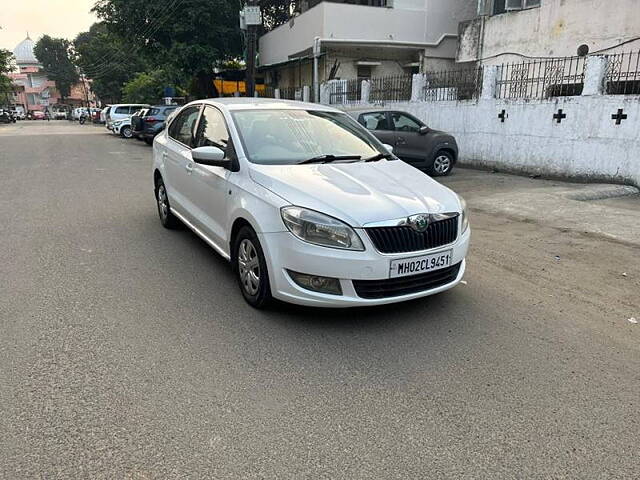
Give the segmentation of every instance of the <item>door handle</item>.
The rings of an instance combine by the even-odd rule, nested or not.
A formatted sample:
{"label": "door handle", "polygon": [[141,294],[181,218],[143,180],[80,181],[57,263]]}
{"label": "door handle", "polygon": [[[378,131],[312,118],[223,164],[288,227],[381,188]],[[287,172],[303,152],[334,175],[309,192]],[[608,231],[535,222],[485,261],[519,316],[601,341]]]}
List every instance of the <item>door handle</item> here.
{"label": "door handle", "polygon": [[186,171],[190,174],[192,173],[193,169],[193,163],[188,163],[185,167]]}

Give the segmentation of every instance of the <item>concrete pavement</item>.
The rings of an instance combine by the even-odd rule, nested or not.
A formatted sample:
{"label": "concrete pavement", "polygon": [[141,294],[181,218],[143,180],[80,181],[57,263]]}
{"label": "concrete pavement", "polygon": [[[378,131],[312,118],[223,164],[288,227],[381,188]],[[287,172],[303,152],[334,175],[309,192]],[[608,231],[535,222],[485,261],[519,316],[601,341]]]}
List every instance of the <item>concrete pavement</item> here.
{"label": "concrete pavement", "polygon": [[553,227],[559,229],[590,234],[633,245],[640,246],[640,196],[638,189],[633,186],[602,184],[582,184],[532,178],[462,168],[455,171],[455,174],[441,181],[456,191],[462,191],[474,210]]}
{"label": "concrete pavement", "polygon": [[[34,122],[0,129],[0,478],[163,478],[469,478],[634,478],[638,471],[640,367],[639,327],[626,319],[639,316],[640,267],[637,247],[541,222],[521,221],[477,207],[485,200],[474,172],[459,170],[446,181],[471,203],[473,236],[466,285],[428,299],[388,307],[343,311],[326,311],[284,306],[265,312],[254,311],[241,299],[228,265],[190,231],[167,231],[159,225],[150,185],[150,149],[142,143],[106,135],[104,128],[63,122],[32,126]],[[514,190],[504,178],[502,191]]]}

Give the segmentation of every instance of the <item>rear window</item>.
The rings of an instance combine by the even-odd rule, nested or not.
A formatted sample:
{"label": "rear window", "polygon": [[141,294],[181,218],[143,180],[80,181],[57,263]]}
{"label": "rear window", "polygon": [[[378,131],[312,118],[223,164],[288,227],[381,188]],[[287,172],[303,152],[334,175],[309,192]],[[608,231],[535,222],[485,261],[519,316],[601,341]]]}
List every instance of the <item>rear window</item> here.
{"label": "rear window", "polygon": [[152,108],[151,110],[150,108],[148,115],[151,116],[156,115],[160,113],[160,109],[156,108]]}

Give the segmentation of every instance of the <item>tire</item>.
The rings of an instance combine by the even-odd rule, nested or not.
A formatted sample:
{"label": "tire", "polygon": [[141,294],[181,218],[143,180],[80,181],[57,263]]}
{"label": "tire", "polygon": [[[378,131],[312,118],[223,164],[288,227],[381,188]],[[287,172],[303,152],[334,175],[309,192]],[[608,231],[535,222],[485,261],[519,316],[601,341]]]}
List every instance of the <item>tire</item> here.
{"label": "tire", "polygon": [[156,181],[155,196],[160,220],[163,226],[168,229],[178,229],[181,225],[180,220],[171,212],[168,198],[163,180],[160,178]]}
{"label": "tire", "polygon": [[133,132],[130,126],[125,126],[121,128],[120,133],[121,136],[128,139],[132,138],[133,134]]}
{"label": "tire", "polygon": [[453,168],[455,161],[453,156],[450,152],[443,150],[439,150],[435,155],[432,163],[428,170],[431,176],[448,176],[451,172]]}
{"label": "tire", "polygon": [[247,226],[243,226],[239,231],[234,240],[232,254],[232,261],[233,269],[237,279],[239,287],[244,298],[248,304],[257,309],[262,309],[268,307],[273,301],[270,289],[268,271],[264,254],[257,236],[253,229]]}

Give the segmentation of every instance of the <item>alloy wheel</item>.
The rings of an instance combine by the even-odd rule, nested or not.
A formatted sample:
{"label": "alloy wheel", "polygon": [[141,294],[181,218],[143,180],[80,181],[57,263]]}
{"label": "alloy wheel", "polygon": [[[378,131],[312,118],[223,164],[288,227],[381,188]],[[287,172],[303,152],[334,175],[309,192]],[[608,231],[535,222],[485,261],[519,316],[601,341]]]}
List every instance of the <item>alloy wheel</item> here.
{"label": "alloy wheel", "polygon": [[168,201],[164,185],[161,184],[158,189],[157,199],[159,212],[162,220],[165,221],[167,218],[169,212],[168,205]]}
{"label": "alloy wheel", "polygon": [[444,155],[439,155],[434,159],[433,169],[436,173],[441,175],[446,174],[450,170],[451,166],[451,160],[448,156]]}
{"label": "alloy wheel", "polygon": [[246,293],[252,296],[257,295],[260,285],[260,267],[258,255],[255,247],[251,240],[244,238],[240,244],[238,250],[238,269],[242,286]]}

